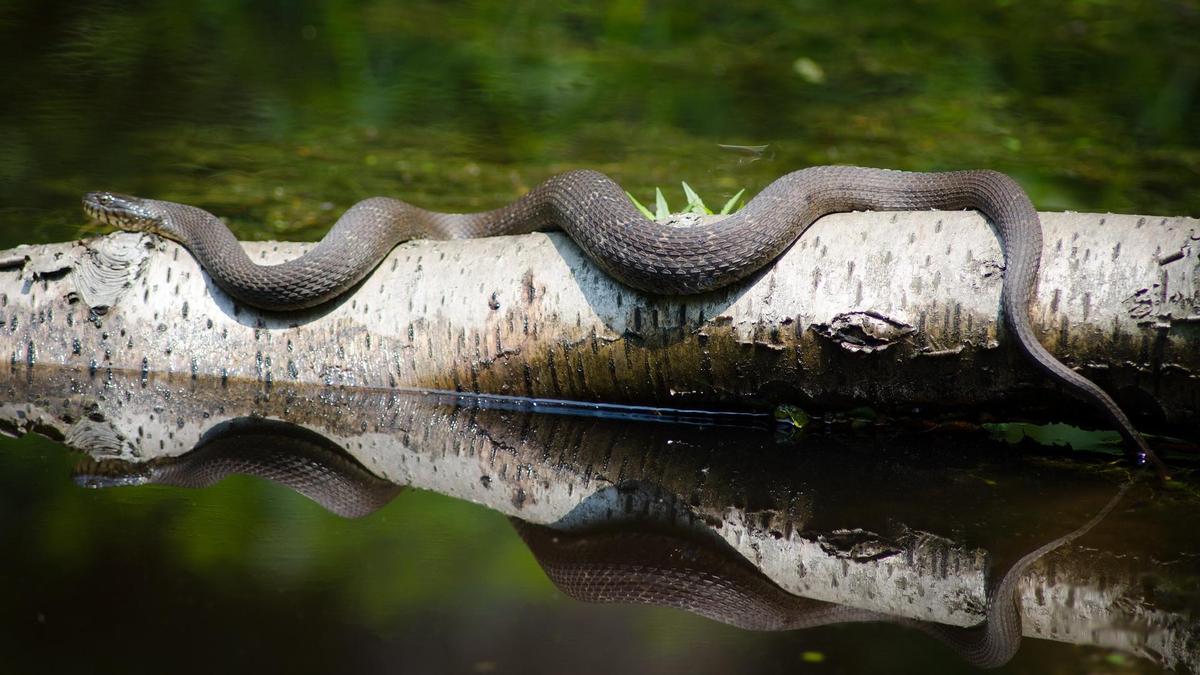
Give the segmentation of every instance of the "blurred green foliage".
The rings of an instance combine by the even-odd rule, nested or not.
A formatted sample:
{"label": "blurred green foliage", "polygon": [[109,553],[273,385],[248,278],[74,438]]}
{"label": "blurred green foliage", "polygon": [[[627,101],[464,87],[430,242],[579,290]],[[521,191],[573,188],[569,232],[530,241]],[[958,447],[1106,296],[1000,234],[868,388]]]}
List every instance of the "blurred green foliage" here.
{"label": "blurred green foliage", "polygon": [[[998,168],[1018,177],[1040,207],[1193,214],[1200,199],[1200,11],[1193,2],[1162,0],[919,1],[906,6],[877,0],[849,4],[826,0],[705,4],[627,0],[611,3],[307,1],[102,3],[7,0],[0,7],[0,54],[6,103],[0,110],[0,222],[6,242],[70,237],[82,223],[74,202],[87,189],[116,189],[202,204],[228,217],[244,238],[320,236],[337,212],[368,194],[400,194],[433,207],[464,210],[504,203],[550,173],[584,165],[608,171],[645,202],[654,186],[686,181],[720,204],[743,185],[752,193],[783,172],[814,163],[850,163],[911,169]],[[717,148],[717,144],[770,144],[767,154],[751,158]]]}
{"label": "blurred green foliage", "polygon": [[[79,573],[114,548],[140,552],[183,574],[214,584],[249,577],[269,580],[272,587],[284,592],[313,588],[337,588],[343,610],[378,628],[413,610],[439,601],[450,604],[545,596],[551,588],[525,547],[501,515],[469,503],[419,490],[406,491],[380,512],[359,520],[341,519],[284,486],[238,475],[209,490],[191,490],[157,486],[82,491],[69,481],[69,469],[75,458],[55,443],[31,435],[18,441],[6,441],[0,461],[8,506],[0,520],[6,532],[34,537],[20,548],[36,558],[36,566],[64,574]],[[18,483],[37,497],[28,511],[12,493]],[[34,562],[9,559],[5,566]]]}
{"label": "blurred green foliage", "polygon": [[[654,202],[654,186],[686,182],[715,205],[755,191],[785,172],[810,164],[847,163],[919,170],[991,167],[1012,173],[1041,207],[1200,215],[1200,8],[1186,0],[920,0],[913,2],[806,0],[700,4],[679,0],[576,3],[338,0],[63,2],[0,0],[0,245],[67,239],[83,231],[77,197],[89,190],[112,189],[201,205],[227,218],[242,238],[318,238],[341,210],[365,196],[390,193],[439,210],[471,210],[503,204],[552,173],[581,166],[607,171],[644,204]],[[83,493],[65,480],[70,460],[52,443],[28,439],[0,444],[1,529],[5,577],[23,581],[8,605],[0,652],[12,654],[18,642],[40,660],[73,650],[27,648],[90,639],[89,657],[131,665],[129,637],[149,633],[137,652],[152,654],[179,624],[224,642],[247,631],[256,641],[276,630],[304,631],[245,647],[273,658],[316,658],[353,623],[390,636],[420,629],[440,609],[546,603],[557,597],[522,544],[497,514],[441,496],[412,491],[363,521],[344,521],[280,487],[238,478],[206,492],[152,488]],[[680,629],[746,646],[746,658],[833,663],[859,651],[863,632],[753,638],[674,612],[668,620],[635,628],[662,653],[699,651]],[[945,655],[897,630],[890,639],[912,658],[936,663]],[[483,642],[463,609],[454,633]],[[108,625],[111,616],[145,619],[138,630]],[[548,644],[574,632],[539,626]],[[890,666],[905,659],[883,649],[869,651]],[[837,634],[848,644],[839,654],[825,650]],[[596,641],[602,651],[622,642],[611,635]],[[187,648],[199,664],[208,651]],[[358,651],[329,649],[337,659]]]}

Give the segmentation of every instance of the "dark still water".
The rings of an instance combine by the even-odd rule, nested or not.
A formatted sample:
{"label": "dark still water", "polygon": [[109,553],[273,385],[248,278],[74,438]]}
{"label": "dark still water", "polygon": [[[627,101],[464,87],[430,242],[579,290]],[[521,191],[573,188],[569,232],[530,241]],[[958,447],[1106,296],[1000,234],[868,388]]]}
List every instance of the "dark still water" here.
{"label": "dark still water", "polygon": [[[1186,452],[1171,456],[1178,483],[1162,491],[1107,452],[1085,453],[995,442],[978,428],[942,433],[878,427],[863,419],[795,435],[763,416],[607,411],[409,393],[86,378],[31,364],[0,369],[0,473],[0,672],[446,672],[493,673],[968,672],[1010,659],[999,672],[1118,673],[1200,669],[1200,500]],[[1190,1],[803,2],[554,4],[518,2],[60,2],[0,0],[0,248],[94,234],[78,207],[83,192],[108,189],[196,204],[225,217],[241,239],[318,239],[340,212],[364,197],[390,194],[436,210],[465,211],[506,204],[549,175],[582,166],[607,172],[645,204],[660,186],[678,209],[685,180],[713,207],[804,165],[838,163],[920,170],[995,168],[1015,176],[1039,208],[1197,216],[1200,192],[1200,12]]]}
{"label": "dark still water", "polygon": [[767,418],[743,415],[706,418],[652,410],[621,413],[469,396],[341,389],[309,390],[186,381],[44,378],[6,380],[13,401],[0,411],[5,428],[61,438],[91,459],[33,435],[9,442],[0,456],[0,522],[5,552],[0,565],[10,585],[0,618],[3,651],[14,672],[121,672],[286,670],[300,672],[835,672],[864,671],[963,672],[1002,665],[1006,672],[1155,672],[1164,665],[1188,673],[1198,666],[1200,564],[1191,517],[1199,502],[1187,488],[1162,491],[1145,475],[1134,484],[1119,464],[992,443],[971,430],[952,435],[894,431],[790,434]]}

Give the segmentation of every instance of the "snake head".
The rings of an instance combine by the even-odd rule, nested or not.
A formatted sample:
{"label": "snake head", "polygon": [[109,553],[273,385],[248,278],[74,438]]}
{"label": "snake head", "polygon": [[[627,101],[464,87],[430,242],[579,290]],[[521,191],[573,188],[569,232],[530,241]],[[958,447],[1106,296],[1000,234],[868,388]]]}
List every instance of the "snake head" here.
{"label": "snake head", "polygon": [[92,489],[142,485],[153,482],[152,472],[148,464],[138,464],[120,460],[83,458],[72,470],[72,479],[78,486]]}
{"label": "snake head", "polygon": [[154,206],[154,201],[133,196],[107,192],[90,192],[83,197],[83,208],[88,217],[96,221],[104,223],[123,229],[151,232],[161,232],[164,225],[162,212]]}

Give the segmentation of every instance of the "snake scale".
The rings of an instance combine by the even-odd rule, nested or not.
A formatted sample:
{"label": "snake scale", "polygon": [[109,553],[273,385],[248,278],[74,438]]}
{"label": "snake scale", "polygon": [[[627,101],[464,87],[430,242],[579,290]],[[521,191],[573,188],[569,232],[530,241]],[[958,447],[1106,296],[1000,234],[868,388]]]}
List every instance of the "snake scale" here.
{"label": "snake scale", "polygon": [[[1083,525],[1036,548],[1010,565],[988,589],[984,622],[970,627],[956,627],[905,618],[804,597],[787,592],[712,531],[701,532],[660,521],[599,522],[569,531],[512,518],[508,518],[552,583],[568,596],[584,602],[638,604],[680,609],[748,631],[784,631],[847,623],[888,622],[919,630],[947,644],[972,666],[991,668],[1006,664],[1020,648],[1022,627],[1017,584],[1036,560],[1087,533],[1109,514],[1133,483],[1127,481],[1110,501]],[[83,459],[72,472],[77,484],[92,488],[155,484],[194,488],[209,487],[234,474],[254,476],[284,485],[343,517],[360,518],[382,508],[405,488],[371,474],[339,446],[315,431],[285,422],[256,418],[227,421],[206,432],[196,448],[184,455],[134,463],[110,459]]]}
{"label": "snake scale", "polygon": [[817,219],[830,213],[863,210],[977,209],[993,222],[1004,251],[1005,269],[1001,295],[1003,315],[1018,347],[1041,371],[1102,412],[1124,438],[1128,455],[1138,464],[1151,462],[1163,480],[1167,470],[1113,399],[1093,382],[1062,364],[1039,343],[1028,318],[1043,247],[1039,215],[1023,189],[1007,175],[987,170],[928,173],[841,166],[816,166],[780,176],[730,218],[691,227],[661,225],[642,216],[616,182],[597,171],[574,170],[550,178],[511,204],[485,213],[458,214],[432,212],[393,198],[367,198],[346,211],[322,240],[305,255],[279,265],[261,266],[251,261],[236,238],[216,216],[191,206],[106,192],[91,192],[84,197],[84,209],[91,218],[120,228],[154,232],[181,243],[191,251],[218,286],[242,302],[267,310],[286,311],[312,307],[338,297],[367,275],[398,243],[416,238],[456,239],[561,229],[568,233],[596,264],[625,285],[654,294],[693,294],[717,289],[743,279],[779,256]]}
{"label": "snake scale", "polygon": [[1107,516],[1133,484],[1127,481],[1100,511],[1081,526],[1030,551],[1008,567],[988,589],[984,622],[966,628],[921,621],[799,596],[785,591],[723,540],[705,541],[692,533],[656,527],[599,527],[593,531],[569,532],[509,518],[552,583],[566,595],[584,602],[642,604],[680,609],[747,630],[762,631],[802,630],[821,626],[850,623],[887,622],[919,630],[949,645],[967,662],[979,668],[995,668],[1006,664],[1018,651],[1023,631],[1017,584],[1032,565],[1043,556],[1085,535]]}

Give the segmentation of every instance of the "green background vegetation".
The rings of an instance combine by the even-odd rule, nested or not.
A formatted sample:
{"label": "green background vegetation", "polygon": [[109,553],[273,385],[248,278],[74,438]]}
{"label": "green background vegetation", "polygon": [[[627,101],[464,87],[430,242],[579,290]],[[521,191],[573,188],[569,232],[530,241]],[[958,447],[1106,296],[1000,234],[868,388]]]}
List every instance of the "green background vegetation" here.
{"label": "green background vegetation", "polygon": [[[1018,178],[1040,208],[1200,215],[1200,12],[1190,0],[798,1],[550,3],[490,0],[471,2],[148,0],[127,2],[0,0],[0,246],[67,239],[87,231],[77,201],[85,191],[105,189],[192,203],[224,216],[243,239],[316,239],[350,203],[379,193],[433,208],[462,211],[504,204],[554,172],[583,166],[607,171],[644,204],[654,204],[654,187],[688,182],[713,206],[807,164],[843,163],[920,170],[994,167]],[[693,672],[882,670],[901,662],[929,673],[962,667],[953,656],[900,629],[846,628],[783,636],[751,636],[683,614],[579,607],[558,597],[500,515],[437,495],[410,492],[365,521],[342,521],[283,489],[245,478],[200,493],[161,488],[84,492],[66,481],[71,459],[46,440],[0,442],[0,545],[10,596],[0,604],[0,653],[36,670],[214,672],[227,669],[390,671],[398,664],[481,672],[600,670],[584,663]],[[1098,672],[1130,668],[1054,645],[1028,644],[1012,670]],[[768,145],[760,155],[731,152],[718,145]]]}
{"label": "green background vegetation", "polygon": [[[104,3],[9,0],[0,4],[0,54],[5,105],[0,108],[0,227],[7,242],[66,238],[79,230],[78,196],[86,190],[110,189],[195,203],[228,217],[243,238],[318,238],[339,211],[366,195],[394,194],[434,208],[467,210],[503,204],[551,173],[583,165],[608,171],[644,203],[653,202],[653,187],[686,181],[718,205],[743,186],[752,193],[785,171],[812,164],[845,163],[923,170],[991,167],[1016,175],[1041,208],[1195,215],[1200,196],[1200,12],[1195,2],[1154,0],[921,1],[902,5],[885,0],[716,3],[623,1],[611,3],[309,1],[246,3],[229,1]],[[719,149],[718,144],[770,145],[758,160]]]}

